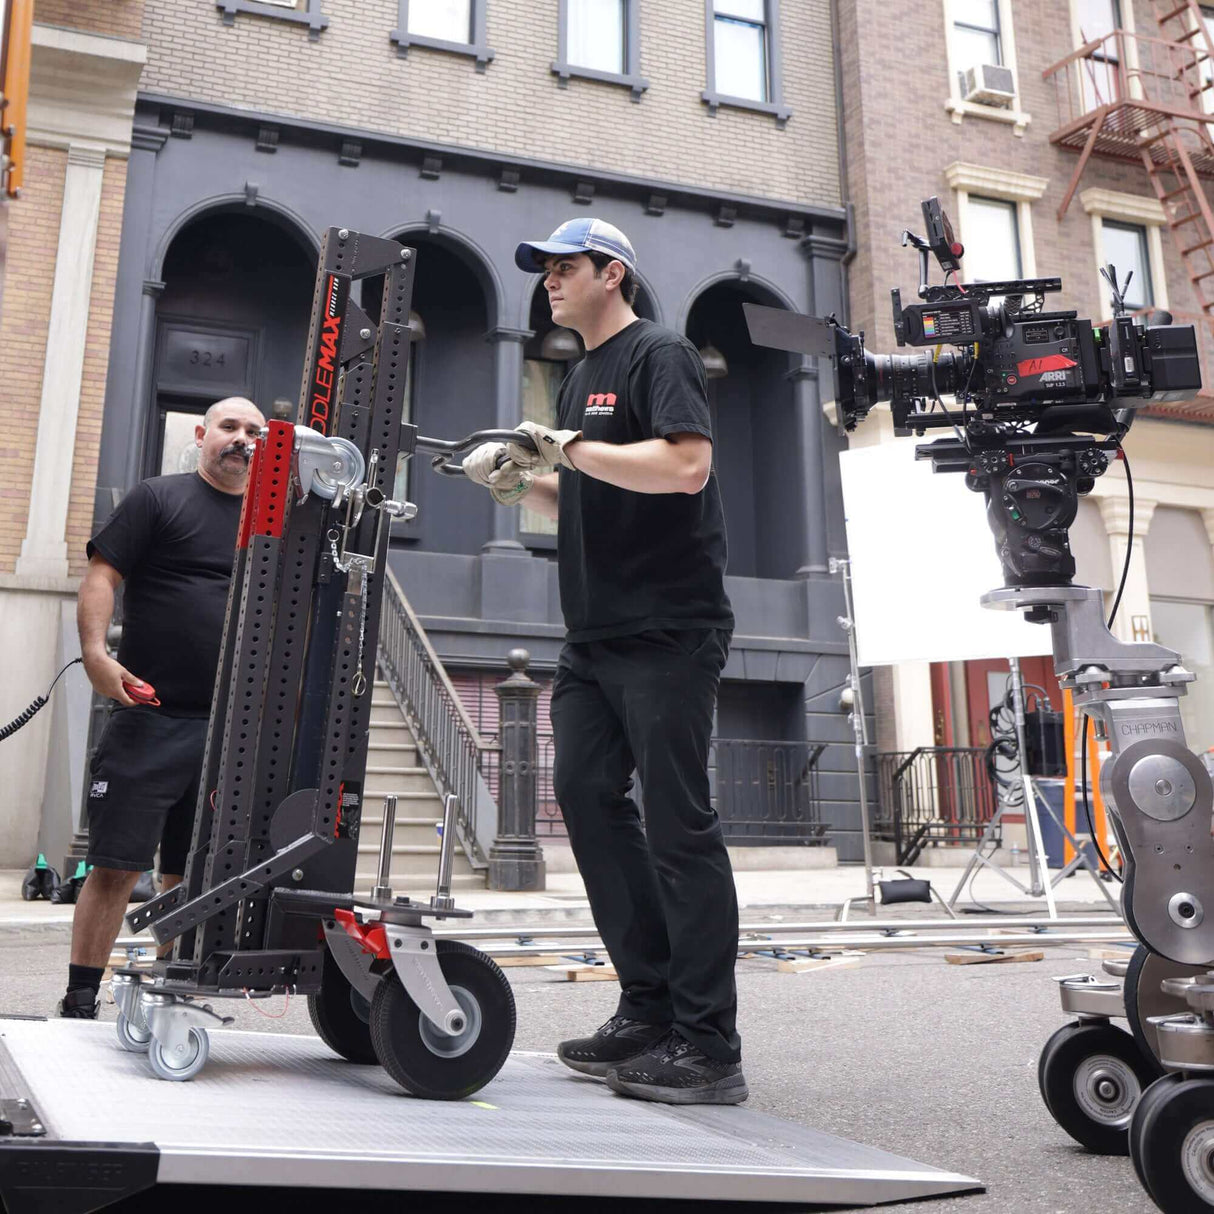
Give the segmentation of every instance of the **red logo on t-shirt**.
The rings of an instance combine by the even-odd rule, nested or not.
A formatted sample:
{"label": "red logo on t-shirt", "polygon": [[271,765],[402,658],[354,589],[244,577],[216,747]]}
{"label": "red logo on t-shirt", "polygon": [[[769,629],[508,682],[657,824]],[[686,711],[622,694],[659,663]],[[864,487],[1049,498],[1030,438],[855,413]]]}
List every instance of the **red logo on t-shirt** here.
{"label": "red logo on t-shirt", "polygon": [[587,398],[585,409],[585,416],[608,416],[613,415],[616,401],[616,393],[590,393]]}

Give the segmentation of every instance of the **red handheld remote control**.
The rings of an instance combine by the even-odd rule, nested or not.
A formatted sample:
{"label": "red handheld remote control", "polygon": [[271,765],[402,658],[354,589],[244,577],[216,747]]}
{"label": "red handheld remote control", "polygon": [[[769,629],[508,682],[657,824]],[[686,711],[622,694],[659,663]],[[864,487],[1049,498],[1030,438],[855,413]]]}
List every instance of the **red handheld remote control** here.
{"label": "red handheld remote control", "polygon": [[160,702],[152,685],[148,683],[143,683],[137,686],[123,680],[123,688],[127,695],[139,704],[149,706],[160,706]]}

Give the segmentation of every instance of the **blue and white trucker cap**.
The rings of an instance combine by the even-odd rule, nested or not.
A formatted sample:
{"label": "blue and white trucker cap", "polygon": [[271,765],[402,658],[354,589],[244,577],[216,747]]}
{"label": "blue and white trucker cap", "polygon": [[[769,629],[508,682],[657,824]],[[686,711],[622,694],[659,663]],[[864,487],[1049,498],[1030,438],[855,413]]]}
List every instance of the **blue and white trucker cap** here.
{"label": "blue and white trucker cap", "polygon": [[516,264],[522,270],[533,273],[542,268],[542,260],[547,256],[597,251],[620,261],[630,270],[636,270],[636,255],[628,238],[615,226],[600,219],[587,217],[569,220],[558,227],[546,241],[524,242],[518,245],[516,252]]}

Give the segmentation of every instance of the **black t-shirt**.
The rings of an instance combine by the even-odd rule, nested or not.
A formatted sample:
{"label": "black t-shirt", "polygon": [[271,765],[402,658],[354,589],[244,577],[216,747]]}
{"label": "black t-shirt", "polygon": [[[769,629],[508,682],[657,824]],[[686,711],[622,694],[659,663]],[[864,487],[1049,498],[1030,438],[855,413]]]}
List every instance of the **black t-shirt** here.
{"label": "black t-shirt", "polygon": [[150,478],[134,486],[86,548],[90,558],[96,553],[124,575],[123,632],[116,659],[129,671],[153,685],[166,715],[208,716],[216,676],[243,497],[218,491],[195,472]]}
{"label": "black t-shirt", "polygon": [[[630,635],[652,629],[733,628],[733,615],[724,587],[726,532],[715,469],[699,494],[648,494],[626,490],[561,466],[559,473],[558,563],[562,607],[570,641],[581,642]],[[586,439],[626,445],[685,432],[711,437],[704,368],[691,342],[645,319],[639,319],[584,356],[561,385],[557,408],[559,428],[582,430]]]}

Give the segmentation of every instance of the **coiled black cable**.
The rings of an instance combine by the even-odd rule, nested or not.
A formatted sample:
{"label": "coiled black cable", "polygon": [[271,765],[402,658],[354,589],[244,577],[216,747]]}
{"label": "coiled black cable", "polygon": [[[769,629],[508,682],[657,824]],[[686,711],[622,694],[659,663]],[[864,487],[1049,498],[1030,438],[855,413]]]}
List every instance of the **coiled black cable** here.
{"label": "coiled black cable", "polygon": [[76,658],[69,662],[59,671],[45,695],[36,697],[26,710],[6,725],[0,728],[0,742],[4,741],[22,728],[45,706],[59,679],[71,666],[82,662],[82,658]]}

